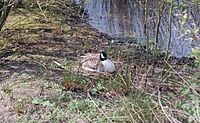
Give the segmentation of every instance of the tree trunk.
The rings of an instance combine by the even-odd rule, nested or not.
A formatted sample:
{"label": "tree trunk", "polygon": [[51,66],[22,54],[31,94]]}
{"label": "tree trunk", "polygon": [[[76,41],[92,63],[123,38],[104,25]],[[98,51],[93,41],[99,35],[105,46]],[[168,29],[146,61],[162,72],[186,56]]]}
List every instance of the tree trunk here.
{"label": "tree trunk", "polygon": [[3,11],[4,1],[5,0],[0,0],[0,19]]}
{"label": "tree trunk", "polygon": [[11,2],[13,1],[11,0],[7,3],[9,4],[3,8],[1,12],[2,16],[1,14],[0,23],[0,31],[1,31],[9,14],[12,6]]}

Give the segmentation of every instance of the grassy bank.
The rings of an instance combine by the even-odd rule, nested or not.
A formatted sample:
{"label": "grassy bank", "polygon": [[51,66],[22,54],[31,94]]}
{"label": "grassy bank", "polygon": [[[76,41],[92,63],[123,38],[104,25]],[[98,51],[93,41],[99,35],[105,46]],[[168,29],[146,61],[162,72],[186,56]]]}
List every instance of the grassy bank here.
{"label": "grassy bank", "polygon": [[[104,123],[111,122],[200,122],[200,94],[199,61],[198,49],[195,53],[196,60],[180,59],[172,58],[166,62],[161,52],[156,58],[154,64],[152,64],[153,53],[147,51],[141,46],[123,44],[117,43],[111,43],[110,38],[104,34],[100,33],[87,24],[82,14],[82,8],[69,2],[55,1],[49,1],[40,1],[40,3],[24,1],[20,7],[12,10],[4,27],[0,35],[0,94],[0,122],[71,122],[83,123],[94,122]],[[114,74],[101,74],[91,73],[87,74],[78,69],[79,61],[80,56],[86,53],[97,53],[102,50],[106,50],[108,54],[115,62],[117,70]],[[53,61],[61,62],[66,68],[61,70]],[[162,66],[167,64],[167,68]]]}

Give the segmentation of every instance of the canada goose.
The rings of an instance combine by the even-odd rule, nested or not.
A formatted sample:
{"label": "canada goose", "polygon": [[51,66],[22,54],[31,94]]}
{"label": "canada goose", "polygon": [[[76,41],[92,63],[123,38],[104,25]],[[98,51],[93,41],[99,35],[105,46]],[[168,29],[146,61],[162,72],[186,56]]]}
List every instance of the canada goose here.
{"label": "canada goose", "polygon": [[82,66],[83,69],[87,71],[100,72],[109,72],[111,73],[115,71],[115,67],[113,62],[109,59],[108,60],[107,54],[103,51],[99,54],[87,54],[84,56],[82,56],[83,59],[81,60]]}

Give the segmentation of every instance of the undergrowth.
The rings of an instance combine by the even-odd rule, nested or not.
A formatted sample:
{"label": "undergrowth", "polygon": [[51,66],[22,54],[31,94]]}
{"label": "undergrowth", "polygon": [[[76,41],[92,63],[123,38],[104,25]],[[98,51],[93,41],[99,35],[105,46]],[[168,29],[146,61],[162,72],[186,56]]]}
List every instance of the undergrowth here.
{"label": "undergrowth", "polygon": [[[162,68],[152,68],[150,64],[148,67],[149,71],[145,71],[145,66],[129,67],[131,66],[130,62],[128,68],[121,66],[123,68],[113,75],[108,77],[104,75],[104,77],[100,76],[96,76],[96,79],[88,77],[86,81],[82,75],[82,79],[76,79],[73,77],[81,77],[80,73],[73,73],[71,69],[68,69],[68,74],[66,74],[66,81],[71,82],[78,85],[74,86],[70,86],[71,88],[78,87],[82,88],[82,93],[86,92],[91,96],[96,98],[90,98],[90,101],[93,101],[97,98],[103,98],[104,103],[108,102],[112,105],[111,109],[115,109],[115,111],[121,111],[114,115],[110,117],[107,110],[104,112],[108,118],[105,122],[166,122],[199,122],[200,110],[199,103],[200,105],[200,98],[199,89],[200,85],[199,70],[198,66],[199,62],[198,56],[197,50],[194,50],[195,52],[193,57],[197,58],[193,67],[186,65],[179,66],[168,63],[169,67],[168,66],[166,70]],[[87,114],[89,112],[86,108],[83,112],[84,116],[94,122],[100,121],[103,119],[96,119],[96,117],[91,116]],[[86,107],[80,101],[76,101],[75,105],[80,105]],[[162,71],[168,71],[167,75],[162,77]],[[150,69],[155,69],[155,75],[151,74]],[[192,75],[189,70],[193,70],[196,69]],[[88,86],[87,82],[93,85],[94,86]],[[65,90],[70,90],[69,85]],[[84,79],[84,84],[80,84]]]}

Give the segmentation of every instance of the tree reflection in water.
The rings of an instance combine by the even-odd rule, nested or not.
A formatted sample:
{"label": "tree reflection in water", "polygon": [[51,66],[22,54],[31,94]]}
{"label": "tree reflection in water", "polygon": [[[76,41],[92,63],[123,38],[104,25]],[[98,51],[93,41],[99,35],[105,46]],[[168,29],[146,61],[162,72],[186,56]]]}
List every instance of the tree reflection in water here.
{"label": "tree reflection in water", "polygon": [[[108,34],[114,36],[134,36],[135,41],[141,41],[145,42],[145,27],[144,29],[145,21],[145,16],[144,12],[145,10],[145,6],[144,1],[136,0],[84,0],[81,2],[85,3],[85,8],[89,15],[89,23],[100,31]],[[199,7],[194,5],[195,4],[186,3],[187,6],[180,6],[183,4],[178,1],[175,5],[173,11],[174,11],[172,23],[172,42],[170,48],[172,54],[178,57],[187,56],[190,52],[192,47],[199,47],[200,41],[199,34],[200,30],[194,33],[194,31],[198,29],[200,25],[200,15],[194,14],[195,13],[200,13]],[[167,2],[164,5],[164,11],[162,15],[160,24],[159,28],[158,39],[158,47],[163,49],[167,49],[169,34],[169,12],[170,6]],[[149,35],[149,39],[153,42],[155,41],[156,25],[158,18],[158,11],[161,7],[160,1],[148,1],[147,28]],[[185,19],[185,23],[183,23],[183,19],[184,15],[189,17]],[[76,2],[80,2],[79,0],[75,0]]]}

